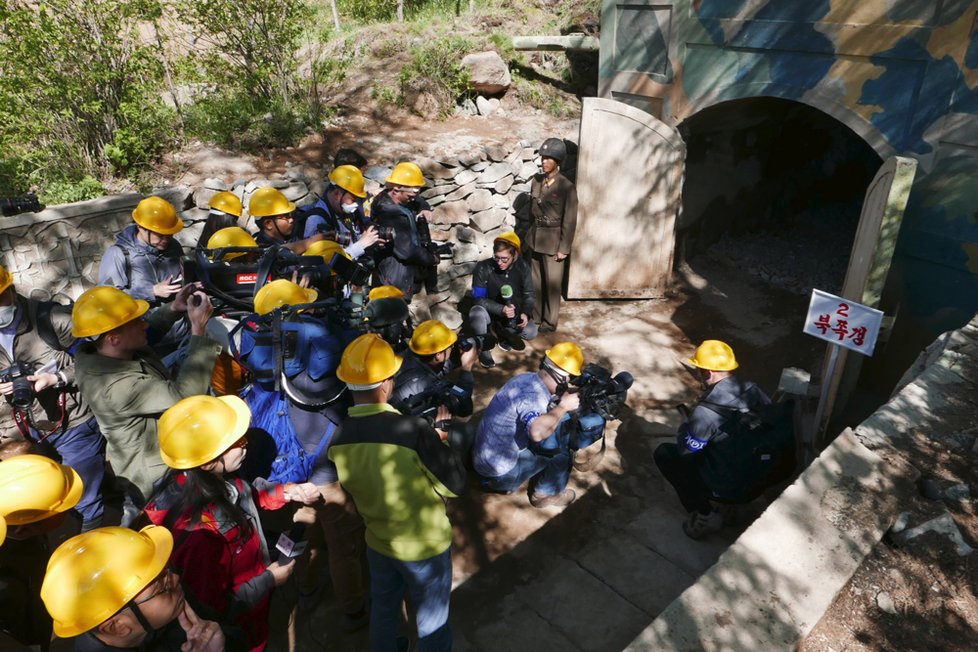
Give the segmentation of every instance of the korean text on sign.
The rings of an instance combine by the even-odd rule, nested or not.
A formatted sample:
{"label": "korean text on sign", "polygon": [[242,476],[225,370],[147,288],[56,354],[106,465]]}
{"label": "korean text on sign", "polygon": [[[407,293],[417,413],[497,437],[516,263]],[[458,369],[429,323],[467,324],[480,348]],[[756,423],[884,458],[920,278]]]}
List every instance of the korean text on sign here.
{"label": "korean text on sign", "polygon": [[813,291],[803,332],[866,355],[872,355],[883,315],[881,311],[868,307],[816,289]]}

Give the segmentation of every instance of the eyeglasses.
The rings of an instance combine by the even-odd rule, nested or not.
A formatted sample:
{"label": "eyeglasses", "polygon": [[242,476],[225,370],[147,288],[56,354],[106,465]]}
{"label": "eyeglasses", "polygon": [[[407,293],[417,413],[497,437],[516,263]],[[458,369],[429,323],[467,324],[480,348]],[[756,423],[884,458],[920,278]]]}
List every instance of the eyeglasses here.
{"label": "eyeglasses", "polygon": [[511,262],[514,258],[510,256],[503,256],[495,255],[494,258],[496,262],[505,264]]}
{"label": "eyeglasses", "polygon": [[147,597],[138,601],[133,601],[133,605],[140,605],[146,603],[162,594],[171,592],[176,586],[175,575],[169,566],[164,569],[158,581],[162,583],[162,587],[157,590]]}

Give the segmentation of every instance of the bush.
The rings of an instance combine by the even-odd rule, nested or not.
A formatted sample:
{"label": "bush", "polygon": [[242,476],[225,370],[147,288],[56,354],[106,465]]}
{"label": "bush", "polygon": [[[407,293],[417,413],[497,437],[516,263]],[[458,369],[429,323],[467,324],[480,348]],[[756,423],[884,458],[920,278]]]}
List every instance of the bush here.
{"label": "bush", "polygon": [[159,9],[154,3],[122,0],[50,0],[40,4],[24,0],[9,0],[0,7],[0,135],[6,159],[2,168],[5,183],[20,193],[31,186],[53,185],[52,195],[71,195],[66,186],[81,184],[85,192],[94,192],[94,185],[83,180],[104,174],[111,166],[124,171],[145,163],[169,143],[170,117],[156,108],[159,100],[153,91],[159,85],[161,67],[155,53],[139,35],[138,26],[154,20]]}
{"label": "bush", "polygon": [[410,59],[402,69],[398,78],[401,95],[405,103],[417,112],[423,114],[429,112],[426,105],[429,100],[432,104],[430,112],[441,118],[446,117],[451,114],[458,99],[466,94],[468,85],[468,72],[460,66],[461,59],[473,47],[469,40],[461,36],[453,35],[433,40],[425,41],[410,48]]}
{"label": "bush", "polygon": [[46,205],[55,205],[82,201],[99,197],[103,195],[105,190],[102,184],[96,179],[90,176],[85,176],[76,182],[68,179],[53,179],[47,182],[43,191],[39,196],[40,201]]}

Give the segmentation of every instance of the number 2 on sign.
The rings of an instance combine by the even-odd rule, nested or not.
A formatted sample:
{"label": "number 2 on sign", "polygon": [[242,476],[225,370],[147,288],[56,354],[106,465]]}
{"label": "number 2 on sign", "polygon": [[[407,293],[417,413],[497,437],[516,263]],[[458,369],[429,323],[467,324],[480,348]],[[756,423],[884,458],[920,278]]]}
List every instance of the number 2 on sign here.
{"label": "number 2 on sign", "polygon": [[840,303],[836,315],[848,317],[850,308],[849,304],[845,303]]}

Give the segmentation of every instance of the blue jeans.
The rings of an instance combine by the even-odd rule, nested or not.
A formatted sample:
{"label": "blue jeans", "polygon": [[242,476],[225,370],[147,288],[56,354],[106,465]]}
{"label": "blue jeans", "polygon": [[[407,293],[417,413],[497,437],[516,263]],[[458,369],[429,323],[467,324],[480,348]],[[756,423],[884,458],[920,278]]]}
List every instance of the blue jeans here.
{"label": "blue jeans", "polygon": [[91,418],[85,422],[60,434],[49,437],[46,441],[54,447],[62,459],[62,463],[73,468],[80,476],[84,485],[83,494],[74,509],[82,516],[82,532],[101,526],[104,506],[101,490],[105,472],[105,439],[100,433],[95,417]]}
{"label": "blue jeans", "polygon": [[569,480],[571,465],[570,456],[566,451],[562,451],[551,457],[537,454],[530,449],[523,449],[518,455],[516,465],[503,476],[480,479],[480,486],[485,489],[507,493],[514,492],[528,480],[532,479],[529,492],[541,497],[560,494],[565,488]]}
{"label": "blue jeans", "polygon": [[[565,489],[569,479],[571,467],[570,448],[570,416],[565,414],[554,434],[548,438],[521,451],[513,468],[503,476],[480,479],[480,486],[484,489],[508,493],[515,491],[526,481],[532,479],[529,489],[531,494],[542,497],[560,494]],[[598,440],[603,433],[605,420],[597,414],[590,414],[579,418],[576,433],[576,444],[581,449],[586,448]]]}
{"label": "blue jeans", "polygon": [[374,652],[396,652],[402,600],[407,593],[410,605],[416,613],[419,652],[438,652],[452,650],[452,632],[448,620],[452,578],[452,566],[450,548],[438,555],[423,560],[410,562],[398,560],[379,553],[367,546],[366,551],[370,570],[371,592],[370,634],[371,648]]}

